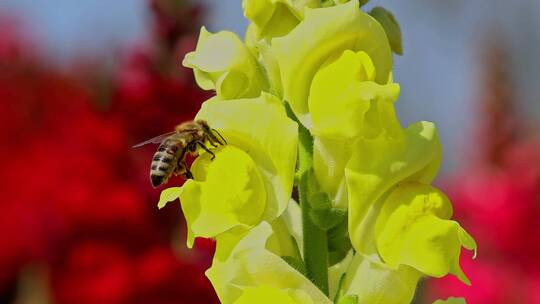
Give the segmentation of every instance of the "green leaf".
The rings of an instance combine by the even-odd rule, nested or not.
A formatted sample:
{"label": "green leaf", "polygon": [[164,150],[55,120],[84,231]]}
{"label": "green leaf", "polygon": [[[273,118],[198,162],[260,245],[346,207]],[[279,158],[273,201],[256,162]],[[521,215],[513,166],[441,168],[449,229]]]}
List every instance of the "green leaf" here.
{"label": "green leaf", "polygon": [[402,41],[402,37],[401,30],[399,24],[393,14],[387,10],[381,7],[376,7],[371,10],[369,14],[374,18],[381,24],[385,31],[387,35],[391,48],[393,52],[399,55],[403,55]]}

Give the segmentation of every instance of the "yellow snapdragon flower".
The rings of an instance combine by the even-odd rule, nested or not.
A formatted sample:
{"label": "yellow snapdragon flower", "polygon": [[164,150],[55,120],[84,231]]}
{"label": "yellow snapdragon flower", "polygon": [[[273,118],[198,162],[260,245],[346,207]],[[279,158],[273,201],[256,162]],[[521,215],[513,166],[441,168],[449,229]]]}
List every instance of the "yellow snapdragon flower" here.
{"label": "yellow snapdragon flower", "polygon": [[[458,263],[462,248],[476,251],[476,241],[455,221],[451,220],[452,206],[447,197],[431,185],[440,167],[442,151],[436,126],[432,122],[421,121],[402,127],[394,108],[401,89],[392,76],[392,52],[402,53],[401,30],[393,14],[383,8],[375,8],[368,14],[359,9],[366,0],[242,0],[244,14],[250,22],[244,42],[231,32],[210,33],[203,27],[196,50],[185,57],[184,65],[193,69],[197,83],[205,90],[215,90],[217,96],[205,102],[195,119],[204,120],[226,138],[228,144],[214,149],[215,158],[202,151],[191,167],[194,178],[181,186],[162,191],[160,205],[180,198],[188,229],[188,246],[192,246],[195,237],[215,238],[218,244],[212,267],[206,272],[222,303],[377,304],[405,304],[411,302],[420,278],[454,275],[467,284],[471,284]],[[435,303],[461,303],[458,298]]]}

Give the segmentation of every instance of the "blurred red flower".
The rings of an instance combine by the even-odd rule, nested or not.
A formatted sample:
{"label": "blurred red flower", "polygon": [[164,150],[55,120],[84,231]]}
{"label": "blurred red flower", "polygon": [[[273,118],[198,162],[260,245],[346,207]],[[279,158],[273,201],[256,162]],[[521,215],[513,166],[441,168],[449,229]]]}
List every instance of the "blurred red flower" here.
{"label": "blurred red flower", "polygon": [[23,268],[31,264],[46,265],[53,303],[218,303],[215,294],[204,274],[214,249],[212,241],[198,241],[197,249],[189,254],[173,249],[172,242],[182,242],[178,236],[183,235],[178,206],[167,206],[179,212],[158,212],[156,205],[159,192],[151,188],[147,177],[152,148],[134,150],[130,147],[137,142],[171,130],[175,124],[192,118],[207,95],[196,89],[191,74],[178,66],[180,47],[193,39],[193,17],[188,25],[184,19],[175,23],[173,18],[201,11],[197,7],[169,6],[173,1],[151,1],[154,18],[156,48],[129,51],[117,70],[98,79],[109,90],[104,94],[82,75],[64,71],[42,64],[45,60],[35,52],[25,53],[26,42],[15,26],[3,27],[4,21],[0,17],[0,136],[5,144],[0,151],[0,194],[0,302],[14,300],[9,298]]}
{"label": "blurred red flower", "polygon": [[540,216],[540,140],[532,137],[525,129],[522,122],[513,111],[513,100],[511,83],[506,65],[508,58],[501,48],[500,38],[485,48],[490,51],[485,55],[485,87],[481,102],[481,118],[479,126],[480,134],[473,151],[468,151],[469,157],[479,156],[476,162],[471,162],[444,184],[453,203],[456,217],[477,240],[479,249],[477,260],[470,261],[469,257],[463,257],[461,261],[464,271],[471,277],[472,287],[466,286],[451,278],[429,281],[427,285],[428,302],[438,298],[446,298],[450,296],[460,296],[466,298],[469,303],[540,303],[539,281],[540,275],[540,226],[537,220]]}

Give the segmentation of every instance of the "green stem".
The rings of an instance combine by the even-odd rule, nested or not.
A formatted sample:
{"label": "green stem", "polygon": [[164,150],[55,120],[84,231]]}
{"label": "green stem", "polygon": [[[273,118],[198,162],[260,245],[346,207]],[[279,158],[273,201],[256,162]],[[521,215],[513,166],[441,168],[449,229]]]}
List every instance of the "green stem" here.
{"label": "green stem", "polygon": [[300,141],[299,154],[299,182],[298,184],[299,198],[302,211],[303,233],[303,246],[304,260],[306,267],[308,278],[323,292],[328,296],[328,251],[327,236],[326,232],[315,225],[310,218],[311,207],[309,199],[311,193],[316,192],[318,189],[310,189],[310,185],[314,184],[309,180],[314,177],[312,172],[313,160],[313,140],[308,130],[299,123],[299,137]]}

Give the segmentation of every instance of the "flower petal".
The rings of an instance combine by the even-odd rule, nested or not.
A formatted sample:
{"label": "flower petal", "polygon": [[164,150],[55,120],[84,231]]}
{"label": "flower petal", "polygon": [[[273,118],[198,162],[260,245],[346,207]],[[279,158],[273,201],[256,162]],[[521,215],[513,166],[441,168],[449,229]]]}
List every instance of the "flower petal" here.
{"label": "flower petal", "polygon": [[158,204],[158,208],[161,209],[168,203],[177,200],[180,196],[182,192],[182,187],[172,187],[163,190],[160,195],[160,198]]}
{"label": "flower petal", "polygon": [[390,268],[383,263],[375,256],[365,256],[361,254],[355,254],[345,278],[345,295],[358,295],[358,303],[381,304],[397,304],[410,303],[413,299],[415,290],[418,282],[421,277],[421,273],[407,266],[403,266],[396,269]]}
{"label": "flower petal", "polygon": [[465,244],[472,249],[476,250],[476,243],[460,226],[457,222],[448,220],[452,214],[452,207],[447,197],[441,192],[433,187],[415,182],[402,184],[393,191],[385,201],[376,224],[377,246],[381,257],[391,268],[400,265],[408,265],[431,277],[442,277],[450,273],[455,275],[466,284],[470,284],[459,265],[459,259],[461,248]]}
{"label": "flower petal", "polygon": [[338,59],[319,70],[313,81],[309,98],[309,107],[313,122],[311,131],[314,136],[314,165],[315,173],[322,189],[332,198],[334,207],[347,208],[347,202],[344,177],[344,170],[353,152],[353,143],[358,137],[373,138],[380,136],[399,137],[403,131],[397,118],[394,108],[394,103],[399,94],[399,85],[393,83],[382,85],[373,82],[375,70],[372,62],[367,53],[346,50]]}
{"label": "flower petal", "polygon": [[375,253],[373,225],[378,213],[377,208],[380,208],[380,200],[383,195],[400,182],[407,180],[412,180],[427,184],[431,182],[439,167],[441,155],[441,148],[435,126],[428,122],[419,122],[406,129],[403,136],[396,138],[381,136],[374,139],[358,139],[353,148],[353,154],[345,170],[348,196],[349,214],[349,232],[353,246],[358,251],[367,254]]}
{"label": "flower petal", "polygon": [[385,132],[391,135],[401,132],[401,127],[394,111],[394,102],[399,95],[399,85],[395,84],[380,85],[372,81],[374,77],[375,71],[372,61],[366,53],[362,51],[356,53],[347,49],[338,59],[319,70],[313,80],[309,97],[309,109],[311,114],[313,126],[311,131],[314,136],[344,139],[349,140],[359,136],[370,138],[377,137],[380,133]]}
{"label": "flower petal", "polygon": [[243,293],[233,304],[251,304],[255,303],[268,304],[280,303],[285,304],[302,304],[296,301],[286,292],[282,290],[273,287],[267,286],[260,286],[256,287],[250,288],[245,289]]}
{"label": "flower petal", "polygon": [[298,303],[310,303],[307,299],[315,303],[328,304],[332,303],[315,285],[281,258],[278,252],[272,252],[265,248],[267,242],[273,233],[272,228],[266,221],[246,233],[233,236],[224,235],[217,237],[217,252],[212,266],[206,273],[213,285],[222,304],[233,303],[241,297],[246,290],[263,286],[283,291]]}
{"label": "flower petal", "polygon": [[235,146],[249,154],[262,176],[267,195],[264,219],[269,221],[280,216],[287,207],[292,191],[296,161],[298,140],[297,129],[297,124],[287,117],[285,110],[281,102],[271,94],[263,93],[260,97],[251,99],[244,99],[224,101],[218,99],[210,100],[204,103],[196,118],[205,120],[225,137],[229,146]]}
{"label": "flower petal", "polygon": [[309,9],[305,10],[305,19],[287,35],[272,40],[272,46],[275,50],[276,58],[278,58],[285,99],[290,103],[292,109],[301,122],[307,127],[311,128],[311,119],[309,115],[308,100],[311,84],[315,75],[320,68],[338,57],[346,50],[365,51],[373,61],[376,71],[375,82],[382,84],[387,83],[392,63],[391,51],[384,30],[376,20],[360,10],[358,0],[353,0],[347,3],[327,8]]}
{"label": "flower petal", "polygon": [[[257,225],[261,221],[266,205],[266,194],[264,184],[256,165],[247,153],[233,146],[227,146],[222,149],[214,152],[216,156],[212,161],[207,153],[198,157],[192,166],[195,179],[189,180],[184,184],[180,199],[182,203],[182,208],[192,236],[187,239],[190,246],[194,237],[212,238],[236,226],[248,227]],[[198,172],[205,171],[203,175]]]}
{"label": "flower petal", "polygon": [[304,9],[307,7],[315,8],[320,6],[320,0],[243,0],[242,3],[245,17],[251,21],[256,25],[260,38],[268,38],[279,37],[287,34],[303,19],[304,13]]}
{"label": "flower petal", "polygon": [[216,90],[219,97],[223,99],[229,99],[249,97],[255,97],[259,95],[261,91],[267,89],[267,84],[265,78],[256,60],[248,49],[244,44],[233,32],[223,31],[214,34],[209,32],[203,27],[201,30],[197,47],[195,51],[187,54],[184,59],[183,65],[193,69],[197,83],[203,90]]}

